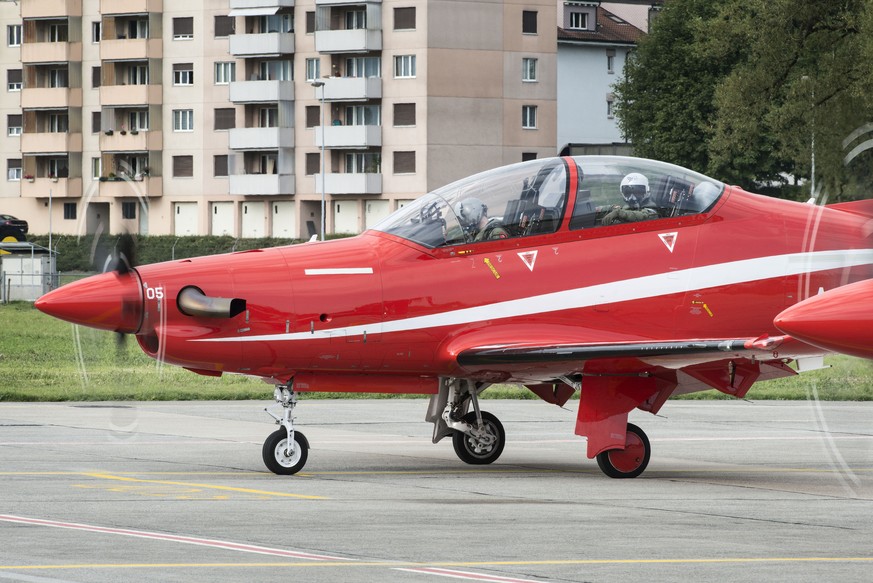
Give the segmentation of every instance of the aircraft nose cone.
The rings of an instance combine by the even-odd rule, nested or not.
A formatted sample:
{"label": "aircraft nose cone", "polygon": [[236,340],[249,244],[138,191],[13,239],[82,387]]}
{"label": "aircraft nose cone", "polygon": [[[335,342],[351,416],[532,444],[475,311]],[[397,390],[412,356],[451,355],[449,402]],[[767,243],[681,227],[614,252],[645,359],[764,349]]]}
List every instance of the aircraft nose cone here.
{"label": "aircraft nose cone", "polygon": [[136,333],[141,326],[143,313],[142,289],[139,278],[134,270],[126,274],[111,272],[97,275],[63,286],[44,295],[35,302],[35,307],[48,315],[77,324],[105,330],[127,333]]}
{"label": "aircraft nose cone", "polygon": [[827,350],[867,358],[873,358],[873,280],[867,280],[842,287],[812,297],[785,310],[774,319],[774,324],[782,331],[799,340]]}

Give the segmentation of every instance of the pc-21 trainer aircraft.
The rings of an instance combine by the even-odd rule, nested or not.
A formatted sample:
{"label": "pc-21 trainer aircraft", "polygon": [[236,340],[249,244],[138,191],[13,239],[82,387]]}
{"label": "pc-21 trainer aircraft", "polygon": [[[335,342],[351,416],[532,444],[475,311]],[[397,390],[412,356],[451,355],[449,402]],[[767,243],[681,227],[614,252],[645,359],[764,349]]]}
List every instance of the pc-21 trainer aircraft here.
{"label": "pc-21 trainer aircraft", "polygon": [[625,157],[563,157],[525,162],[478,174],[428,193],[357,237],[132,267],[122,260],[116,270],[63,286],[36,301],[42,312],[82,325],[134,335],[148,356],[206,375],[237,373],[260,377],[274,384],[279,428],[263,444],[264,463],[276,474],[294,474],[305,465],[310,446],[291,418],[300,391],[329,391],[431,394],[426,419],[434,423],[433,442],[451,436],[457,457],[469,464],[494,463],[504,449],[505,432],[498,418],[480,408],[479,395],[493,383],[520,383],[548,402],[563,406],[576,390],[580,394],[575,433],[587,438],[587,453],[609,477],[637,477],[649,463],[650,445],[645,433],[627,420],[634,407],[656,414],[671,396],[713,388],[741,399],[755,382],[798,374],[795,369],[813,368],[827,350],[842,350],[842,334],[854,334],[850,349],[870,357],[871,324],[866,291],[839,295],[837,303],[854,315],[831,330],[834,303],[820,300],[836,288],[872,277],[873,253],[868,247],[873,206],[868,200],[824,207],[758,196],[672,164]]}

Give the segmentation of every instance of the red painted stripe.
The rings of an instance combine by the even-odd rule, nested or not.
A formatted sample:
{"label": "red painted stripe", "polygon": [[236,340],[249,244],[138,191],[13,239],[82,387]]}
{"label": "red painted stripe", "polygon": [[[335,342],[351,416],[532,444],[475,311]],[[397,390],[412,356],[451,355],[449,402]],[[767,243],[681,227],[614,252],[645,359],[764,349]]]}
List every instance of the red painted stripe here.
{"label": "red painted stripe", "polygon": [[487,581],[501,583],[542,583],[540,579],[537,581],[533,580],[499,576],[479,573],[438,568],[403,568],[396,570],[435,575],[453,578],[481,581]]}
{"label": "red painted stripe", "polygon": [[11,515],[0,515],[0,521],[85,531],[166,541],[204,546],[229,550],[310,560],[351,560],[334,556],[305,553],[273,548],[209,539],[137,530],[103,527],[78,523],[63,522],[22,517]]}

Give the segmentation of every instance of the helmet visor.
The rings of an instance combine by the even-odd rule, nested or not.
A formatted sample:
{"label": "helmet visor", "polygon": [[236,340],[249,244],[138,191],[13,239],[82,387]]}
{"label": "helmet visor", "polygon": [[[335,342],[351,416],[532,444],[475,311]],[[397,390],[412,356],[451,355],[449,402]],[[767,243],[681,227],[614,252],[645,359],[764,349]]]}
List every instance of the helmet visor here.
{"label": "helmet visor", "polygon": [[635,197],[640,200],[644,198],[646,194],[646,186],[642,184],[631,184],[627,185],[621,185],[621,192],[624,198],[629,199],[627,198]]}

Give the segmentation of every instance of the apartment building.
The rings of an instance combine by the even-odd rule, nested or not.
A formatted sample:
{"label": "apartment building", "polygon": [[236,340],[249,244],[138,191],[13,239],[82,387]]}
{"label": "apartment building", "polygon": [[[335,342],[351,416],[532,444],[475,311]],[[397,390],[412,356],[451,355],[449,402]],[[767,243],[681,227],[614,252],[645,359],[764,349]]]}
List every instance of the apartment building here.
{"label": "apartment building", "polygon": [[7,87],[0,95],[0,114],[7,124],[0,146],[8,171],[0,193],[0,211],[29,220],[33,234],[49,231],[65,234],[130,231],[145,234],[307,237],[325,232],[359,232],[419,195],[467,174],[523,159],[555,155],[556,136],[557,7],[554,0],[163,0],[25,0],[16,4],[0,1],[0,22],[8,36],[0,51]]}

